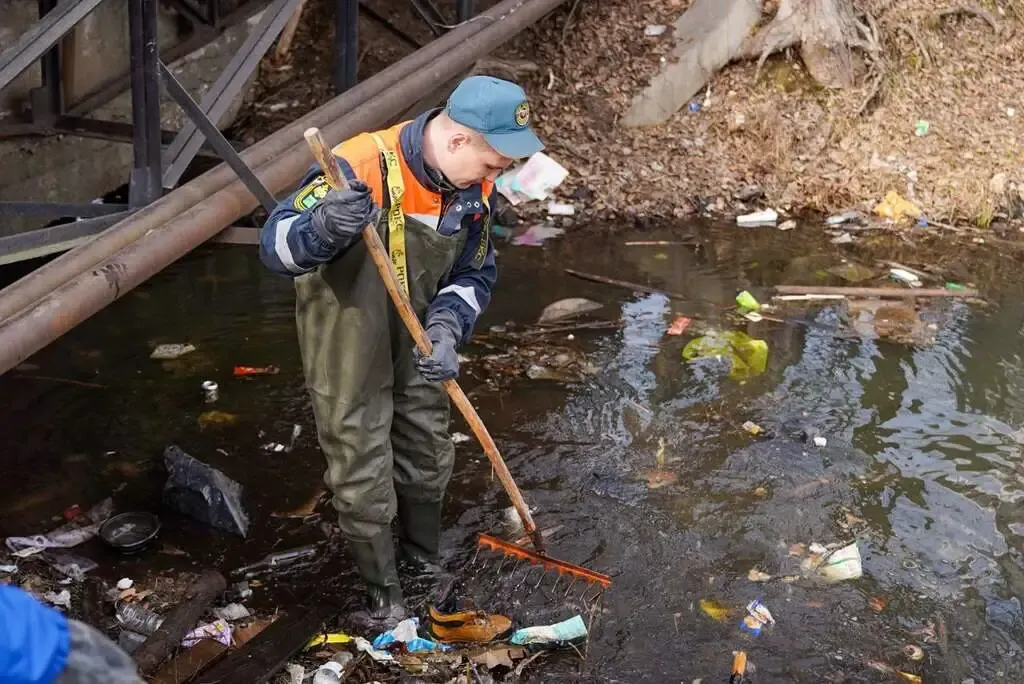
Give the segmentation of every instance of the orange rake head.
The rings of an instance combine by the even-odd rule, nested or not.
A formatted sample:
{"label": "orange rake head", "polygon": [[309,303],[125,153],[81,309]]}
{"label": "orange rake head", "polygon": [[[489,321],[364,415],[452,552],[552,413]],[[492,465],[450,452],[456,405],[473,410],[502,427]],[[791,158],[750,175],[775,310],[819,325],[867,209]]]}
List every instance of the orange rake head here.
{"label": "orange rake head", "polygon": [[595,601],[611,584],[611,578],[607,575],[590,570],[577,565],[556,559],[539,552],[527,549],[522,546],[485,534],[479,534],[477,553],[474,557],[474,564],[481,548],[500,554],[500,558],[496,572],[500,573],[506,561],[510,558],[515,559],[510,578],[513,578],[523,563],[527,564],[525,573],[514,589],[523,586],[535,568],[540,567],[539,577],[533,589],[538,589],[550,570],[556,573],[556,579],[551,591],[554,592],[564,575],[568,575],[570,581],[564,595],[567,597],[577,582],[583,581],[584,588],[580,598],[585,601],[590,590],[595,588],[596,594],[592,597]]}

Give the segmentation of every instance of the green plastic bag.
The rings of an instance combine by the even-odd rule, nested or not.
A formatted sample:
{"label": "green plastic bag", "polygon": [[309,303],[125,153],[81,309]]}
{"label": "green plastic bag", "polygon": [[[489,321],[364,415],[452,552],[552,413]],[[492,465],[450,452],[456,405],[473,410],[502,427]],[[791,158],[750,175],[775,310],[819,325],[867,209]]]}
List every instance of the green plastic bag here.
{"label": "green plastic bag", "polygon": [[767,365],[768,346],[764,340],[756,339],[740,331],[711,332],[710,333],[692,340],[682,350],[682,358],[687,361],[697,358],[719,356],[727,357],[731,363],[730,379],[743,379],[763,373]]}

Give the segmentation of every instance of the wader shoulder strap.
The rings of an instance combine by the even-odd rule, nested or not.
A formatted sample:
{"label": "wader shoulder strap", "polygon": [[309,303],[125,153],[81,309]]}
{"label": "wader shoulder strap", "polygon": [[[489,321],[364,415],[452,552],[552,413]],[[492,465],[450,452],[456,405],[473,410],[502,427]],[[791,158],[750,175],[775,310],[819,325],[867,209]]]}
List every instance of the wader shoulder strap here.
{"label": "wader shoulder strap", "polygon": [[370,133],[385,162],[385,172],[382,179],[382,192],[388,193],[389,205],[387,216],[388,228],[388,245],[389,255],[402,290],[407,297],[409,294],[405,239],[405,217],[402,206],[402,201],[405,191],[403,175],[397,153],[386,146],[382,138],[377,133]]}

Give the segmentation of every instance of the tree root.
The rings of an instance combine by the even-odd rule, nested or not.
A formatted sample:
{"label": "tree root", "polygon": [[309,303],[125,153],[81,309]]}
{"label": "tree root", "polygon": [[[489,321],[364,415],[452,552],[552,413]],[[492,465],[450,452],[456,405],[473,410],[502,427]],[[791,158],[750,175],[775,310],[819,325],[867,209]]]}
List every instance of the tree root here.
{"label": "tree root", "polygon": [[938,12],[937,16],[940,21],[949,16],[967,15],[976,17],[985,21],[998,36],[1000,32],[999,26],[994,16],[986,10],[975,6],[961,6],[959,7],[951,7]]}
{"label": "tree root", "polygon": [[781,0],[777,13],[770,23],[745,41],[737,52],[736,59],[758,59],[754,80],[759,78],[762,67],[769,56],[790,47],[799,46],[801,57],[811,77],[825,87],[844,88],[854,86],[858,63],[851,48],[859,48],[870,55],[880,54],[881,50],[877,38],[868,27],[859,22],[854,15],[851,0]]}
{"label": "tree root", "polygon": [[930,67],[932,64],[932,60],[930,54],[927,50],[923,41],[913,26],[902,24],[898,24],[897,29],[907,34],[915,44],[924,62],[925,66]]}

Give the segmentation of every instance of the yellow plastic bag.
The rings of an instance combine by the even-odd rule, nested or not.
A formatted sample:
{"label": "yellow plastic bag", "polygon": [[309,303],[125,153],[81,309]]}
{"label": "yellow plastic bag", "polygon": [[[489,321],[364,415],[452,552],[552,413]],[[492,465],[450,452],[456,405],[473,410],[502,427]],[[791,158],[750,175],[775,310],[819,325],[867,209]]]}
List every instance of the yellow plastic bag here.
{"label": "yellow plastic bag", "polygon": [[725,332],[715,332],[692,340],[683,348],[682,358],[687,361],[703,357],[722,356],[728,358],[731,363],[730,379],[742,379],[763,373],[767,365],[768,346],[764,340],[756,339],[740,331],[727,331]]}
{"label": "yellow plastic bag", "polygon": [[922,213],[921,209],[911,202],[907,200],[895,191],[889,191],[881,203],[874,208],[874,212],[881,217],[890,219],[897,222],[901,220],[905,217],[916,219],[920,217]]}

